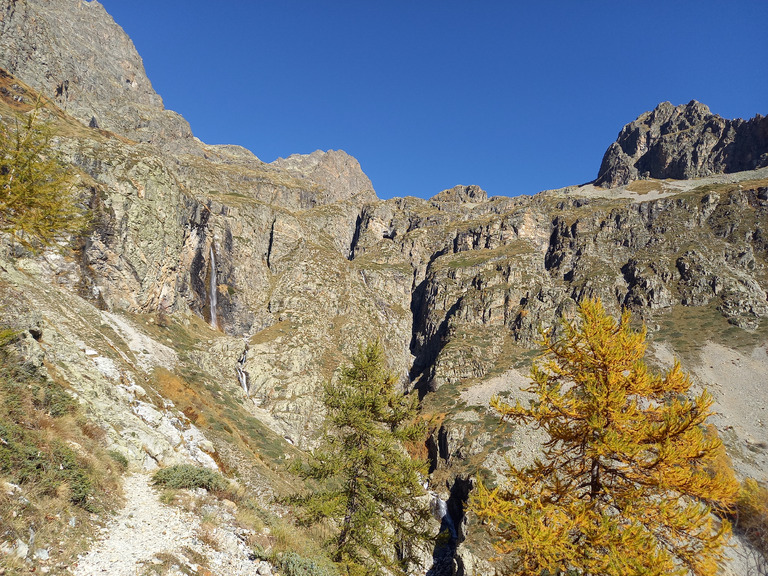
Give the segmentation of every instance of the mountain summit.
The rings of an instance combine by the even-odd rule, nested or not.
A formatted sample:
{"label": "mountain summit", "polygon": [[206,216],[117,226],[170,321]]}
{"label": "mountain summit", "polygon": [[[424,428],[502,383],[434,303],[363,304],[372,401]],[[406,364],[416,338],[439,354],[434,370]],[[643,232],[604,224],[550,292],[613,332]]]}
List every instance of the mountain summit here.
{"label": "mountain summit", "polygon": [[179,150],[194,147],[190,126],[181,116],[164,108],[162,99],[154,90],[146,74],[143,63],[132,42],[98,1],[68,0],[45,0],[41,1],[8,1],[0,15],[0,67],[17,76],[56,102],[59,107],[84,123],[94,125],[139,142],[149,142]]}
{"label": "mountain summit", "polygon": [[668,102],[661,103],[653,111],[644,113],[621,130],[617,140],[606,150],[595,184],[606,187],[621,186],[642,178],[670,179],[685,179],[750,170],[768,166],[768,118],[758,115],[747,121],[741,119],[727,120],[710,112],[707,106],[694,100],[685,105],[674,106]]}

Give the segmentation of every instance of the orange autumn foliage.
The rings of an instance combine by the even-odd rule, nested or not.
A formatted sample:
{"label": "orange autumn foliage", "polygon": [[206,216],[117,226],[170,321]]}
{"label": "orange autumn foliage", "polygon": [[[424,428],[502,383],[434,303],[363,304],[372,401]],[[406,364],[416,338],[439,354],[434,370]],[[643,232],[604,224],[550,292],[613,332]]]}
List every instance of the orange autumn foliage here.
{"label": "orange autumn foliage", "polygon": [[664,376],[652,373],[644,363],[646,331],[631,329],[629,312],[625,312],[618,322],[607,314],[599,300],[585,300],[581,305],[577,323],[563,322],[564,335],[554,341],[549,333],[543,337],[544,358],[533,367],[529,392],[536,394],[529,407],[509,404],[496,397],[491,403],[503,419],[517,424],[532,424],[550,435],[543,448],[543,459],[521,470],[509,464],[504,485],[492,490],[481,484],[470,505],[496,541],[495,547],[508,562],[508,573],[529,576],[545,574],[656,575],[679,575],[714,576],[730,526],[712,513],[730,507],[739,487],[731,472],[716,464],[723,448],[719,438],[704,426],[713,401],[707,392],[688,397],[691,381],[677,362]]}

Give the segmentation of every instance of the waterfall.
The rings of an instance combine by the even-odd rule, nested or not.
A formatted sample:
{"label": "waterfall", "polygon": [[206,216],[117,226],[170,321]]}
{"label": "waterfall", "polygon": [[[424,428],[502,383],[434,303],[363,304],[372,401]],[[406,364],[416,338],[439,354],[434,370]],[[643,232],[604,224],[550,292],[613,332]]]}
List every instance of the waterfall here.
{"label": "waterfall", "polygon": [[214,329],[218,329],[217,314],[216,308],[217,306],[217,273],[214,248],[211,242],[210,251],[210,283],[209,290],[210,324]]}
{"label": "waterfall", "polygon": [[452,517],[448,509],[447,502],[443,500],[436,493],[432,492],[432,509],[434,517],[441,522],[441,530],[447,527],[451,538],[454,542],[458,539],[458,534]]}
{"label": "waterfall", "polygon": [[243,352],[237,361],[236,371],[237,377],[239,383],[243,389],[246,395],[248,395],[250,386],[249,377],[248,372],[244,370],[245,363],[247,359],[248,347],[248,343],[246,340],[245,347]]}

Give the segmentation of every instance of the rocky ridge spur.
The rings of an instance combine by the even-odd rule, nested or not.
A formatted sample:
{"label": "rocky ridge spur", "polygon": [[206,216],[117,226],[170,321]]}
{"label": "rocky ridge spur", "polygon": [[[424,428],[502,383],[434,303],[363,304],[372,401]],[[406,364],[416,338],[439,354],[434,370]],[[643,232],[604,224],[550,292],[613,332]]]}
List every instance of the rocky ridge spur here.
{"label": "rocky ridge spur", "polygon": [[693,100],[686,105],[674,106],[668,102],[661,103],[653,111],[645,113],[622,129],[617,140],[606,151],[595,184],[610,188],[621,186],[642,178],[667,179],[687,179],[752,170],[768,166],[768,117],[758,115],[749,120],[729,120],[711,113],[706,105]]}

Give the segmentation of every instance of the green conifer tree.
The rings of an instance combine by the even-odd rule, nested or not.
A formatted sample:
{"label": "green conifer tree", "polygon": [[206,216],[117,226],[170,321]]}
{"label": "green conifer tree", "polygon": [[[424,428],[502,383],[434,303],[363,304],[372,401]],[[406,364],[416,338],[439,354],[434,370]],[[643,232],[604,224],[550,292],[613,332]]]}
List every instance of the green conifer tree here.
{"label": "green conifer tree", "polygon": [[396,392],[396,377],[385,368],[382,350],[377,341],[360,347],[349,366],[344,367],[337,382],[326,384],[322,400],[327,410],[326,427],[319,446],[297,470],[304,478],[318,481],[319,489],[306,495],[295,496],[289,500],[299,505],[300,522],[307,524],[325,521],[333,527],[328,544],[333,561],[343,564],[351,574],[402,574],[413,557],[414,546],[429,537],[428,524],[430,516],[420,475],[426,473],[426,462],[410,457],[402,444],[423,439],[426,427],[416,424],[417,398]]}
{"label": "green conifer tree", "polygon": [[628,311],[617,322],[607,314],[598,300],[585,300],[581,305],[578,323],[564,323],[564,335],[559,339],[544,338],[545,360],[533,366],[530,407],[511,405],[495,398],[492,404],[507,421],[520,424],[531,423],[547,432],[549,439],[544,445],[544,458],[521,470],[509,465],[506,483],[491,491],[481,485],[470,506],[497,540],[496,548],[510,560],[508,573],[530,576],[546,574],[579,574],[625,576],[693,575],[714,576],[729,525],[711,513],[732,503],[738,486],[731,471],[717,464],[723,447],[715,432],[705,426],[713,399],[705,392],[689,398],[690,380],[677,363],[664,375],[651,374],[644,362],[646,332],[631,329]]}
{"label": "green conifer tree", "polygon": [[13,239],[28,248],[35,248],[40,245],[50,245],[63,235],[82,232],[86,224],[85,209],[79,206],[72,173],[55,157],[51,144],[51,126],[39,119],[44,108],[39,102],[33,110],[10,121],[6,117],[0,121],[0,231],[11,235]]}

